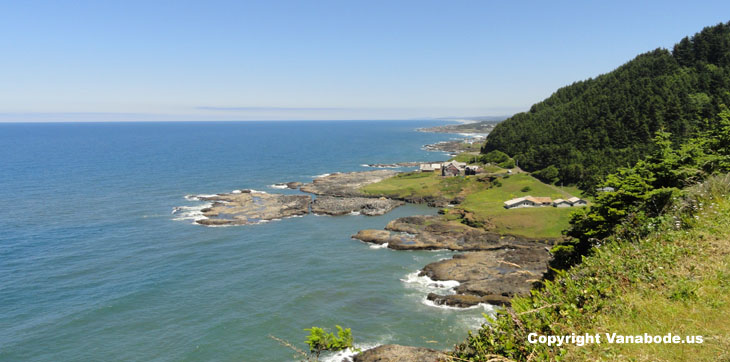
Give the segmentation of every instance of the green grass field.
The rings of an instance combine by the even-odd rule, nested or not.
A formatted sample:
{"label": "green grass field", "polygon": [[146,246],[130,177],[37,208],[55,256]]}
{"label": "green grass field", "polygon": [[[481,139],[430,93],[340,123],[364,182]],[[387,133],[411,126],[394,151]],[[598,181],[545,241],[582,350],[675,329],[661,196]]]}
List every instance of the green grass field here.
{"label": "green grass field", "polygon": [[[464,197],[464,202],[457,207],[472,213],[478,220],[485,221],[485,225],[493,225],[496,232],[533,237],[557,238],[561,236],[561,231],[567,227],[570,215],[576,208],[560,208],[548,207],[509,209],[503,208],[503,202],[513,198],[530,195],[535,196],[548,196],[552,198],[568,198],[572,196],[581,196],[575,188],[570,188],[571,192],[556,186],[545,184],[527,174],[516,174],[499,178],[500,186],[489,187],[488,182],[478,181],[478,176],[458,177],[442,177],[437,173],[409,172],[363,187],[362,191],[369,194],[403,198],[408,197],[439,197],[450,199],[457,197]],[[500,173],[507,170],[492,165],[489,169],[492,173]],[[526,192],[521,191],[526,187],[531,189]]]}
{"label": "green grass field", "polygon": [[479,159],[480,154],[478,152],[465,152],[461,153],[456,156],[451,158],[449,161],[453,161],[464,162],[470,164],[480,164]]}
{"label": "green grass field", "polygon": [[477,178],[473,176],[465,177],[441,177],[439,173],[432,173],[410,172],[401,174],[374,184],[367,185],[361,189],[364,192],[372,195],[395,196],[400,197],[425,196],[442,197],[447,199],[451,199],[457,196],[479,191],[485,189],[489,184],[477,181]]}
{"label": "green grass field", "polygon": [[[546,207],[507,209],[503,207],[503,202],[513,198],[530,195],[538,197],[567,198],[574,196],[581,197],[579,193],[569,193],[558,187],[545,184],[527,174],[516,174],[500,180],[502,187],[495,187],[469,194],[459,208],[471,212],[479,219],[486,220],[495,227],[497,232],[533,237],[561,237],[561,231],[567,227],[570,218],[570,214],[578,208],[564,208]],[[524,192],[520,190],[528,186],[531,190]]]}

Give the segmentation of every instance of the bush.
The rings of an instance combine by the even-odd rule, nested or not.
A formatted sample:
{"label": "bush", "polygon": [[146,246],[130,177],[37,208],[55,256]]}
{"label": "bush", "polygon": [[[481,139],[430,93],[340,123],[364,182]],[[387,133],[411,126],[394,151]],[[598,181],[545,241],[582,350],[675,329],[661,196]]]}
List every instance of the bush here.
{"label": "bush", "polygon": [[526,186],[524,187],[519,191],[523,192],[527,192],[531,191],[531,187],[530,186]]}
{"label": "bush", "polygon": [[313,326],[312,328],[304,330],[310,332],[306,342],[310,350],[310,354],[313,354],[318,359],[322,351],[338,351],[353,347],[353,338],[350,328],[344,329],[338,325],[336,325],[338,332],[336,337],[332,332],[327,332],[322,328]]}
{"label": "bush", "polygon": [[503,152],[498,150],[494,150],[481,157],[483,162],[486,163],[492,163],[497,164],[510,160],[509,156]]}
{"label": "bush", "polygon": [[498,166],[502,167],[503,168],[510,169],[515,167],[515,162],[513,159],[509,159],[505,161],[498,164]]}
{"label": "bush", "polygon": [[534,172],[533,175],[539,179],[545,182],[550,183],[555,183],[558,179],[558,170],[555,166],[551,165],[541,170]]}

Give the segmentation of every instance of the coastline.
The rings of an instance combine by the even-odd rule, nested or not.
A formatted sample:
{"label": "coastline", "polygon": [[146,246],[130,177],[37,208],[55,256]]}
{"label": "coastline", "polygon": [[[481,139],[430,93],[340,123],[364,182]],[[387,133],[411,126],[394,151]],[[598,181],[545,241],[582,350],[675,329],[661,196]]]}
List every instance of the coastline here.
{"label": "coastline", "polygon": [[[428,217],[415,215],[391,221],[384,231],[362,229],[352,237],[370,244],[372,248],[385,248],[397,250],[450,250],[460,252],[451,258],[431,263],[418,270],[417,278],[428,279],[428,284],[442,286],[439,293],[427,292],[420,303],[433,307],[466,310],[482,306],[507,306],[512,296],[529,294],[531,282],[545,271],[549,256],[545,248],[555,240],[539,240],[487,232],[466,225],[447,222],[442,216]],[[200,210],[192,215],[194,223],[206,226],[226,226],[254,224],[311,214],[318,215],[381,215],[405,203],[426,204],[432,207],[447,207],[460,203],[459,199],[442,198],[400,197],[393,195],[370,195],[361,191],[362,187],[382,181],[403,173],[390,169],[415,167],[421,162],[399,162],[391,164],[372,164],[362,165],[377,170],[344,173],[334,172],[316,176],[311,183],[283,182],[271,185],[275,189],[299,190],[297,194],[276,194],[244,189],[222,194],[189,196],[190,199],[207,202]],[[425,147],[428,151],[445,152],[439,145],[472,144],[484,138],[475,137],[468,143],[461,139],[441,142]],[[190,212],[188,206],[174,208],[173,215],[179,210]],[[418,228],[427,222],[428,228]],[[373,203],[387,205],[377,207]],[[474,274],[475,266],[480,272]],[[228,219],[219,219],[222,214]]]}

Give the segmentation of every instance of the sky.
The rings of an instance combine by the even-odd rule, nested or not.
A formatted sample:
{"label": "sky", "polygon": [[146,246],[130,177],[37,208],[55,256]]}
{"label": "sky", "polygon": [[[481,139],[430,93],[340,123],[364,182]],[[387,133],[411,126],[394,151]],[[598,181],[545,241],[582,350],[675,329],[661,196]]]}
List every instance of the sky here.
{"label": "sky", "polygon": [[508,115],[525,110],[563,86],[610,71],[644,52],[671,45],[709,25],[730,21],[730,1],[396,1],[300,1],[154,1],[22,1],[0,0],[0,122],[59,121],[290,120],[411,119]]}

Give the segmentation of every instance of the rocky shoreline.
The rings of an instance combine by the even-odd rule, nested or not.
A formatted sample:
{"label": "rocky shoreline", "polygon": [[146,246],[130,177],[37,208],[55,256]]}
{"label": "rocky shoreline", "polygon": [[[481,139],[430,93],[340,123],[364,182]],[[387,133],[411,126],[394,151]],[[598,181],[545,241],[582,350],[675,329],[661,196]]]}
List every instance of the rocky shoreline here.
{"label": "rocky shoreline", "polygon": [[210,226],[233,225],[242,225],[253,224],[271,220],[303,215],[308,213],[311,199],[308,195],[293,195],[271,194],[249,190],[238,190],[235,192],[210,196],[199,196],[198,199],[202,201],[212,201],[212,206],[201,210],[205,218],[195,222],[199,224]]}
{"label": "rocky shoreline", "polygon": [[[448,220],[442,215],[416,215],[392,220],[383,230],[365,229],[351,236],[361,241],[384,246],[396,250],[448,250],[460,252],[451,258],[430,263],[418,273],[436,282],[451,281],[455,287],[441,294],[430,293],[425,297],[434,304],[466,309],[483,303],[494,305],[509,305],[512,297],[528,295],[534,283],[540,280],[551,259],[548,247],[556,241],[551,239],[532,239],[519,236],[500,234]],[[419,166],[420,162],[401,162],[403,163],[362,165],[379,170],[330,174],[317,177],[310,183],[290,182],[274,184],[273,188],[298,190],[305,194],[273,194],[251,190],[237,190],[230,193],[197,196],[193,199],[211,203],[201,210],[202,217],[194,221],[198,224],[209,226],[244,225],[309,214],[332,215],[360,214],[369,216],[382,215],[406,203],[422,203],[437,207],[447,207],[452,204],[458,204],[460,200],[435,197],[402,197],[394,195],[369,195],[360,190],[363,186],[390,178],[399,173],[391,168]],[[443,352],[427,348],[393,345],[384,345],[363,352],[353,357],[353,361],[434,361],[447,357]],[[430,150],[459,153],[471,148],[471,143],[456,140],[425,146]]]}
{"label": "rocky shoreline", "polygon": [[456,281],[460,284],[453,290],[454,294],[442,295],[431,293],[426,297],[437,304],[464,308],[483,303],[499,305],[508,305],[511,298],[519,295],[527,295],[534,282],[538,281],[547,270],[547,266],[550,259],[549,246],[555,241],[550,239],[532,239],[509,235],[503,235],[445,220],[438,216],[426,216],[421,215],[401,218],[391,221],[384,230],[360,230],[353,238],[369,243],[383,245],[396,250],[435,250],[444,249],[464,252],[451,258],[426,265],[419,274],[435,281]]}
{"label": "rocky shoreline", "polygon": [[[352,214],[360,214],[369,216],[382,215],[405,203],[404,201],[368,195],[360,191],[361,187],[393,176],[398,172],[390,170],[369,171],[332,174],[315,178],[311,183],[292,182],[275,184],[272,187],[279,188],[298,189],[303,192],[315,195],[315,199],[310,195],[299,195],[268,193],[246,189],[212,195],[189,196],[198,201],[211,202],[210,206],[200,209],[201,217],[195,220],[196,224],[208,226],[228,226],[253,224],[309,214],[328,215],[334,216]],[[176,208],[173,213],[177,212],[180,208]]]}
{"label": "rocky shoreline", "polygon": [[360,191],[360,188],[369,184],[378,182],[396,175],[399,172],[392,170],[375,170],[371,171],[367,171],[343,173],[335,173],[320,177],[315,178],[311,183],[307,183],[300,186],[300,191],[317,195],[333,196],[338,197],[367,197],[371,196]]}
{"label": "rocky shoreline", "polygon": [[328,196],[319,196],[312,202],[311,207],[312,213],[336,216],[356,213],[371,216],[382,215],[390,211],[395,208],[404,204],[404,202],[385,198],[345,197],[347,198]]}
{"label": "rocky shoreline", "polygon": [[362,352],[353,357],[352,362],[432,362],[444,360],[448,357],[444,352],[428,348],[406,346],[391,344],[379,346]]}
{"label": "rocky shoreline", "polygon": [[440,126],[423,128],[419,128],[416,130],[420,132],[439,133],[452,133],[475,134],[485,134],[490,133],[499,122],[509,117],[506,116],[499,117],[488,117],[488,120],[473,120],[464,122],[457,124],[451,124]]}
{"label": "rocky shoreline", "polygon": [[472,137],[463,139],[438,142],[433,144],[424,145],[423,148],[428,151],[439,152],[445,152],[453,156],[463,152],[474,152],[478,153],[480,151],[481,143],[484,139],[481,137]]}

